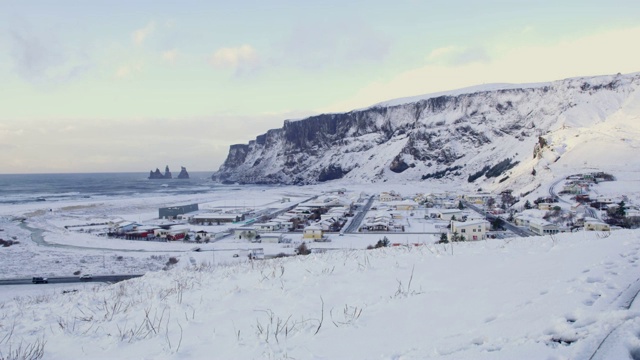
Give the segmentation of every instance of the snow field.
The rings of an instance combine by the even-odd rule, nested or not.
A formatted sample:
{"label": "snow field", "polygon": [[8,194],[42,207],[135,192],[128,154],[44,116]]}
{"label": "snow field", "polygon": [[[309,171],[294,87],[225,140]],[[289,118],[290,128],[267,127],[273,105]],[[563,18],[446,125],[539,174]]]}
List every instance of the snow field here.
{"label": "snow field", "polygon": [[[113,285],[64,294],[57,291],[34,300],[6,301],[0,309],[3,324],[15,324],[10,340],[0,344],[0,350],[18,342],[31,343],[44,338],[46,359],[90,358],[217,359],[241,358],[394,359],[440,359],[587,358],[606,334],[621,323],[635,331],[638,327],[636,310],[619,309],[620,294],[638,279],[640,234],[633,231],[619,231],[606,238],[593,233],[481,242],[380,249],[335,251],[321,254],[213,267],[204,265],[150,273],[143,277]],[[628,339],[621,335],[626,344],[614,349],[627,353],[634,348],[633,337]],[[7,325],[0,328],[0,340],[7,334]]]}

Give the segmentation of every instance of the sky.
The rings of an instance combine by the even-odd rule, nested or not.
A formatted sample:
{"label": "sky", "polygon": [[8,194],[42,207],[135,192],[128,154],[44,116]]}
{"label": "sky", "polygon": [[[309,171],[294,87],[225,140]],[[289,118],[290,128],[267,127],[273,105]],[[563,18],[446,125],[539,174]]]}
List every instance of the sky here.
{"label": "sky", "polygon": [[571,77],[640,72],[640,2],[623,0],[481,1],[460,0],[442,1],[398,0],[341,1],[243,0],[234,1],[92,0],[31,1],[0,0],[0,173],[133,172],[144,172],[169,165],[173,170],[185,165],[190,171],[215,171],[224,161],[230,144],[246,143],[271,128],[280,128],[286,119],[300,119],[313,114],[350,111],[387,100],[490,83],[524,83],[550,81]]}

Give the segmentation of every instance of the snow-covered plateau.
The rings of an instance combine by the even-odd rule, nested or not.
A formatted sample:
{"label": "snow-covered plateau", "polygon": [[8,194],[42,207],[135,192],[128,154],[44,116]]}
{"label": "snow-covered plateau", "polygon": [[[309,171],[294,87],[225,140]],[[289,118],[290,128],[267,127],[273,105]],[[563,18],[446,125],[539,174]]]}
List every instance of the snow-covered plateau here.
{"label": "snow-covered plateau", "polygon": [[[339,179],[348,183],[397,182],[435,180],[458,183],[462,188],[497,191],[518,188],[528,191],[542,185],[538,175],[548,172],[558,175],[568,175],[588,169],[623,170],[634,167],[637,150],[640,146],[640,73],[566,79],[547,83],[514,85],[510,84],[485,85],[448,92],[390,101],[347,113],[323,114],[296,121],[285,121],[282,128],[270,130],[245,144],[231,145],[227,159],[212,178],[225,183],[261,183],[310,184]],[[506,171],[485,175],[486,169],[508,160],[511,166]],[[481,175],[471,182],[469,176]]]}

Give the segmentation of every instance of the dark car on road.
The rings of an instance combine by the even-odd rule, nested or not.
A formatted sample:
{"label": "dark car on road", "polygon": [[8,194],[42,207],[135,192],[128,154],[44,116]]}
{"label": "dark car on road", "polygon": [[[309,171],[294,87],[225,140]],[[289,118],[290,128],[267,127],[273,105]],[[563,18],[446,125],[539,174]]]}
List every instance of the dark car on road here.
{"label": "dark car on road", "polygon": [[32,279],[32,283],[37,284],[44,283],[48,283],[48,278],[44,277],[33,277]]}

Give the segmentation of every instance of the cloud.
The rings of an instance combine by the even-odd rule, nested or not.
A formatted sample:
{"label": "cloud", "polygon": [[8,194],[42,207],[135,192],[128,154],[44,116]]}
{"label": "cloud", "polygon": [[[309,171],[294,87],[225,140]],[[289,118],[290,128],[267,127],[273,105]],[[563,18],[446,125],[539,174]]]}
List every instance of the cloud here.
{"label": "cloud", "polygon": [[448,46],[435,49],[428,54],[426,58],[426,62],[433,64],[457,66],[478,62],[486,63],[490,61],[490,57],[485,49],[480,47],[467,48],[455,46]]}
{"label": "cloud", "polygon": [[377,63],[385,60],[390,53],[391,41],[383,34],[375,30],[365,22],[354,19],[347,21],[322,22],[297,24],[288,37],[279,44],[284,56],[277,62],[294,65],[301,68],[320,69],[331,67],[351,67],[366,63]]}
{"label": "cloud", "polygon": [[231,47],[221,48],[215,51],[211,57],[210,62],[215,68],[232,69],[238,74],[249,72],[258,68],[260,64],[260,59],[256,50],[250,45],[245,44],[237,47]]}
{"label": "cloud", "polygon": [[140,62],[135,62],[137,63],[127,64],[123,65],[117,68],[115,74],[116,78],[120,79],[124,79],[129,78],[135,74],[140,72],[143,68],[143,64]]}
{"label": "cloud", "polygon": [[451,46],[433,50],[427,57],[426,62],[423,66],[405,71],[388,80],[369,83],[349,98],[317,111],[322,112],[346,111],[371,105],[385,100],[449,90],[487,83],[523,83],[551,81],[572,77],[635,72],[639,71],[640,54],[633,46],[640,37],[640,27],[611,30],[543,45],[523,44],[489,54],[489,51]]}
{"label": "cloud", "polygon": [[178,56],[178,50],[176,49],[172,49],[170,50],[164,51],[162,54],[162,58],[167,62],[172,64],[175,63],[176,60]]}
{"label": "cloud", "polygon": [[155,22],[151,22],[142,28],[134,31],[131,36],[133,41],[135,45],[142,45],[147,38],[155,31]]}
{"label": "cloud", "polygon": [[59,42],[54,31],[35,33],[28,25],[24,24],[20,26],[14,26],[9,32],[9,39],[11,46],[10,54],[16,73],[25,80],[33,84],[49,86],[62,84],[79,78],[90,69],[92,65],[86,52],[80,47],[69,47]]}

